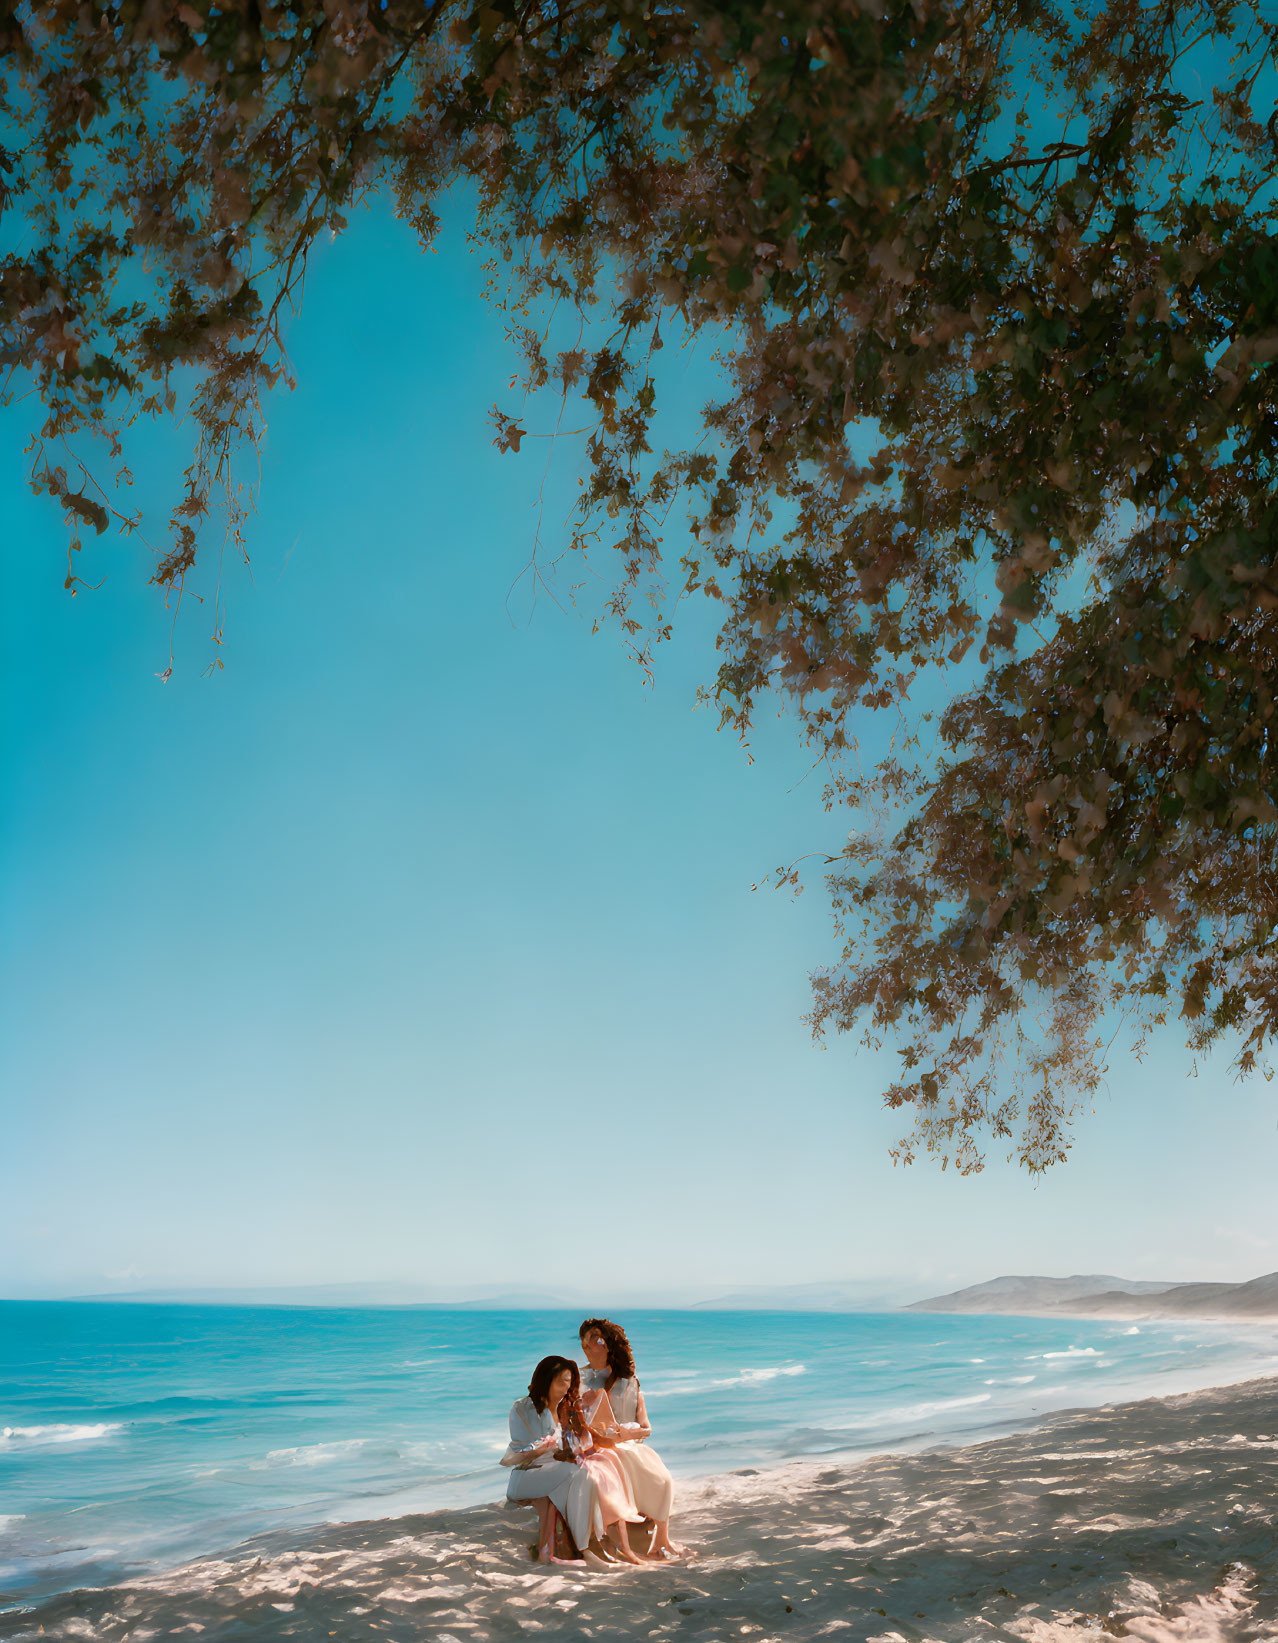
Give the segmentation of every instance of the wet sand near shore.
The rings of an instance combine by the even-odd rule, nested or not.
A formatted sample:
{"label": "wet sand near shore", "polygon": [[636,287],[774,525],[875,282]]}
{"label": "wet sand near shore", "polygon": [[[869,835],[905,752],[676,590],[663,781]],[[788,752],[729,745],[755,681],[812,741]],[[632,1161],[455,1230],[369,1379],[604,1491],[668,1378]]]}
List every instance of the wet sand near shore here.
{"label": "wet sand near shore", "polygon": [[1027,1643],[1101,1643],[1118,1636],[1154,1643],[1225,1643],[1278,1638],[1278,1378],[1050,1418],[1032,1430],[981,1444],[828,1465],[806,1461],[768,1472],[741,1471],[682,1486],[674,1532],[696,1555],[681,1565],[591,1573],[537,1567],[527,1557],[533,1514],[495,1506],[261,1537],[227,1554],[108,1589],[68,1593],[28,1610],[0,1614],[0,1640],[75,1639],[83,1643],[139,1643],[187,1636],[208,1643],[383,1639],[473,1643],[538,1635],[556,1639],[834,1639],[839,1643],[1014,1639]]}

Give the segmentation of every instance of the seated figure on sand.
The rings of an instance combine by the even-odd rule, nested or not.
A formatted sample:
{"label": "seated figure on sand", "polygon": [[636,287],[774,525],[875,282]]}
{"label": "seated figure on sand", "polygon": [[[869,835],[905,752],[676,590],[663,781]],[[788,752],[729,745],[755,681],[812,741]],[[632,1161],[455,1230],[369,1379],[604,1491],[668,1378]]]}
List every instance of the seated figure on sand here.
{"label": "seated figure on sand", "polygon": [[683,1550],[669,1540],[669,1520],[673,1503],[673,1478],[661,1459],[646,1443],[651,1431],[630,1345],[623,1327],[605,1318],[590,1318],[581,1323],[579,1336],[588,1367],[581,1376],[588,1407],[591,1393],[606,1392],[619,1426],[615,1436],[595,1430],[599,1445],[609,1447],[623,1467],[637,1510],[654,1524],[648,1556],[666,1559],[680,1555]]}
{"label": "seated figure on sand", "polygon": [[642,1562],[630,1548],[626,1524],[641,1522],[622,1466],[612,1452],[596,1447],[581,1407],[579,1370],[571,1360],[553,1355],[542,1359],[533,1371],[528,1396],[515,1402],[510,1415],[510,1443],[500,1463],[510,1469],[506,1498],[539,1507],[538,1557],[546,1563],[566,1560],[556,1554],[557,1517],[570,1537],[569,1556],[589,1561],[616,1561],[603,1545],[604,1534],[614,1536],[620,1557],[632,1563]]}

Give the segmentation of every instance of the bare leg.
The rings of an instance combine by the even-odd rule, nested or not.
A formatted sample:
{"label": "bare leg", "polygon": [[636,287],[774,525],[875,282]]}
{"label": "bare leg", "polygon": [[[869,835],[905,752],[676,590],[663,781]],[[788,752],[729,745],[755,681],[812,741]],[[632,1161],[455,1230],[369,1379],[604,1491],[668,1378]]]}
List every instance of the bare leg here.
{"label": "bare leg", "polygon": [[566,1564],[575,1560],[559,1558],[554,1553],[555,1525],[555,1509],[550,1499],[542,1497],[536,1501],[539,1523],[538,1546],[538,1560],[545,1564]]}
{"label": "bare leg", "polygon": [[538,1556],[547,1546],[553,1551],[553,1507],[548,1497],[541,1497],[532,1502],[536,1509],[538,1521],[537,1546]]}
{"label": "bare leg", "polygon": [[620,1519],[616,1522],[608,1526],[610,1534],[617,1540],[621,1557],[632,1564],[641,1564],[645,1561],[637,1555],[630,1546],[627,1525],[625,1519]]}
{"label": "bare leg", "polygon": [[684,1555],[686,1549],[672,1542],[669,1537],[668,1519],[654,1522],[652,1538],[649,1548],[649,1556],[657,1558],[670,1558]]}

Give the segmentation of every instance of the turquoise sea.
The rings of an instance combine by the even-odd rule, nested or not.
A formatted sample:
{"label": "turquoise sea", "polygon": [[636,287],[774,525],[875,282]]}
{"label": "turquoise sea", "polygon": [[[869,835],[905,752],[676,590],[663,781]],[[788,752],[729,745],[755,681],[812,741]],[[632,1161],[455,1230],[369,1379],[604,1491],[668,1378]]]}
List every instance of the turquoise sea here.
{"label": "turquoise sea", "polygon": [[[268,1528],[393,1515],[498,1498],[506,1477],[497,1467],[511,1401],[523,1394],[533,1362],[548,1352],[575,1353],[577,1313],[438,1309],[360,1309],[0,1302],[0,1608],[80,1585],[98,1585],[236,1544]],[[659,1312],[618,1313],[631,1335],[657,1448],[678,1478],[790,1460],[972,1439],[1033,1420],[1045,1412],[1240,1380],[1278,1369],[1278,1332],[1263,1328],[910,1314]]]}

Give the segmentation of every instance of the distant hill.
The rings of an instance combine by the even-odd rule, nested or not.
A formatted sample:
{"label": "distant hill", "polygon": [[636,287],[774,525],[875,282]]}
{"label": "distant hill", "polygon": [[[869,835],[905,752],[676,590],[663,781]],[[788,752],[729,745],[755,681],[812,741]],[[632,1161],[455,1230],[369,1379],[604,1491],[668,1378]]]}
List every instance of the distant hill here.
{"label": "distant hill", "polygon": [[1058,1311],[1064,1306],[1088,1297],[1118,1294],[1127,1300],[1136,1295],[1162,1293],[1175,1287],[1175,1281],[1159,1282],[1129,1280],[1109,1275],[1074,1275],[1062,1278],[1035,1276],[1003,1276],[944,1295],[915,1302],[909,1309],[936,1312],[1031,1314]]}
{"label": "distant hill", "polygon": [[1278,1272],[1241,1283],[1168,1283],[1126,1280],[1102,1275],[1077,1275],[1067,1278],[1007,1276],[949,1294],[913,1303],[911,1311],[1083,1316],[1124,1318],[1209,1318],[1247,1320],[1278,1319]]}
{"label": "distant hill", "polygon": [[1278,1319],[1278,1273],[1271,1273],[1243,1283],[1191,1283],[1174,1286],[1147,1300],[1112,1291],[1084,1298],[1083,1308],[1088,1316],[1139,1317],[1191,1317],[1249,1320]]}

